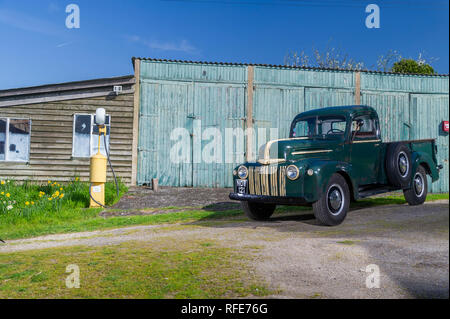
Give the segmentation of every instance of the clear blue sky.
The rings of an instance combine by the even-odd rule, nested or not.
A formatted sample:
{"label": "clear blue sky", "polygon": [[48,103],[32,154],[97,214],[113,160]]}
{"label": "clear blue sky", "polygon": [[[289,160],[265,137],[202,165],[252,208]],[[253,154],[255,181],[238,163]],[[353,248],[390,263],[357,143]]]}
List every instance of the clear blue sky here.
{"label": "clear blue sky", "polygon": [[[0,0],[0,89],[132,74],[131,56],[189,60],[283,64],[286,53],[291,50],[310,51],[312,47],[325,48],[328,43],[343,50],[356,59],[364,61],[367,66],[374,65],[378,56],[392,49],[398,50],[403,56],[415,58],[423,51],[427,57],[438,58],[432,64],[439,73],[449,73],[449,13],[448,0],[393,0],[371,1],[349,0],[280,0],[229,0],[167,1],[71,0],[67,1],[45,0]],[[368,29],[365,25],[365,6],[370,3],[379,4],[381,11],[381,29]],[[67,29],[65,7],[71,3],[78,4],[81,12],[81,29]]]}

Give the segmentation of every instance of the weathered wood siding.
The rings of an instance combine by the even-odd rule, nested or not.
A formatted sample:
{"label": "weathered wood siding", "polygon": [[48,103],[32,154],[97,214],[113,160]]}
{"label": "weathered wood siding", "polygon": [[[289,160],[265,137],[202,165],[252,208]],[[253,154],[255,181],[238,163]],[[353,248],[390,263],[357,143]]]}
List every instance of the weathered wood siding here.
{"label": "weathered wood siding", "polygon": [[[111,115],[110,153],[113,166],[117,176],[121,178],[123,182],[127,184],[131,183],[133,124],[133,109],[134,101],[133,94],[125,94],[115,97],[96,97],[36,104],[22,105],[0,108],[0,117],[21,118],[28,118],[32,120],[31,135],[30,158],[29,163],[0,162],[0,178],[8,178],[20,181],[31,180],[40,182],[49,180],[65,182],[71,180],[74,176],[78,176],[84,181],[89,181],[89,158],[72,158],[73,120],[76,113],[94,114],[97,108],[102,107],[106,109],[107,114]],[[112,174],[108,166],[108,178],[112,178]]]}

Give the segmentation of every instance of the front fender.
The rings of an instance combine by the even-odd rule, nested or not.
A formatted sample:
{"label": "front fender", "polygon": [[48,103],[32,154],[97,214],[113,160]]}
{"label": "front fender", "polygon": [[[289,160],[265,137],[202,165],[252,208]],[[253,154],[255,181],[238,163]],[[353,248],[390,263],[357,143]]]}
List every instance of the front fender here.
{"label": "front fender", "polygon": [[[347,175],[350,189],[352,190],[354,194],[357,194],[357,190],[354,189],[355,183],[352,182],[351,175],[351,166],[347,163],[338,161],[322,160],[314,160],[307,163],[307,169],[305,170],[304,181],[304,186],[303,184],[305,198],[309,201],[312,202],[319,200],[322,195],[326,192],[326,188],[331,177],[334,173],[341,172]],[[306,172],[309,168],[313,170],[313,175],[309,176]]]}

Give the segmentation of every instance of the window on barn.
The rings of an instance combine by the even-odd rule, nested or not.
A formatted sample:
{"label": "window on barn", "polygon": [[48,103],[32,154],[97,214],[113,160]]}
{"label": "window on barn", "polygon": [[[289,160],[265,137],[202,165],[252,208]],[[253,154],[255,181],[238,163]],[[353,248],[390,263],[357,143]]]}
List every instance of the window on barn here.
{"label": "window on barn", "polygon": [[27,162],[29,159],[31,132],[31,120],[27,119],[5,118],[0,118],[0,161],[23,162]]}
{"label": "window on barn", "polygon": [[[73,142],[72,155],[73,157],[86,158],[92,156],[98,152],[98,127],[96,126],[94,121],[95,115],[87,114],[74,114],[73,135]],[[108,152],[109,151],[110,129],[110,116],[106,115],[105,124],[107,128],[106,140]],[[106,156],[106,153],[103,135],[101,138],[100,152]]]}

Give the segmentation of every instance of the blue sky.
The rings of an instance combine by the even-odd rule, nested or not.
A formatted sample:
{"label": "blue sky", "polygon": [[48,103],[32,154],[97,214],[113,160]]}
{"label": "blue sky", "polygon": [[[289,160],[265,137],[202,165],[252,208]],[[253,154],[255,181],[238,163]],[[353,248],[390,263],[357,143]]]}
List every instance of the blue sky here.
{"label": "blue sky", "polygon": [[[338,47],[355,59],[364,61],[367,66],[375,65],[378,56],[391,49],[398,50],[403,56],[415,58],[423,51],[427,58],[437,58],[432,64],[439,73],[449,73],[449,13],[448,0],[391,0],[371,1],[349,0],[260,0],[211,0],[169,1],[71,0],[67,1],[45,0],[0,0],[0,89],[132,74],[131,56],[135,56],[187,60],[283,64],[285,55],[293,50],[310,52],[313,47],[324,48],[328,45]],[[365,25],[365,7],[371,3],[379,4],[381,12],[381,28],[368,30]],[[81,28],[77,29],[66,29],[65,22],[67,15],[64,8],[72,2],[80,7]]]}

